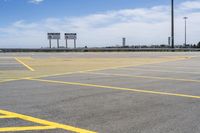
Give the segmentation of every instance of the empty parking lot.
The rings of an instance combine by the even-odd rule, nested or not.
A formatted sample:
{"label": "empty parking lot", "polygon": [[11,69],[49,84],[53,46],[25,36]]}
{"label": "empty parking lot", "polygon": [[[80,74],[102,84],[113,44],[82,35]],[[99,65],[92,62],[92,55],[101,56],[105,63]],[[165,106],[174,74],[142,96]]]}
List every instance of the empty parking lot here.
{"label": "empty parking lot", "polygon": [[69,133],[73,132],[82,133],[170,133],[200,133],[200,101],[200,68],[200,53],[169,52],[163,53],[145,52],[135,53],[11,53],[4,53],[0,54],[0,132],[41,133]]}

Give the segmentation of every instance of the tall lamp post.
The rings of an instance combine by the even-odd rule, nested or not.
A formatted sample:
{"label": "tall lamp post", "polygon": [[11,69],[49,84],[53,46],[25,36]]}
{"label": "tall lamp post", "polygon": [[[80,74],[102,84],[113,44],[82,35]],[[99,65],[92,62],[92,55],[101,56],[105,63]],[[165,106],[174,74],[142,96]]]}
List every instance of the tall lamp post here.
{"label": "tall lamp post", "polygon": [[184,44],[186,48],[187,42],[187,21],[188,17],[184,17],[183,19],[185,20],[185,41]]}
{"label": "tall lamp post", "polygon": [[174,47],[174,0],[171,0],[171,45],[173,49]]}

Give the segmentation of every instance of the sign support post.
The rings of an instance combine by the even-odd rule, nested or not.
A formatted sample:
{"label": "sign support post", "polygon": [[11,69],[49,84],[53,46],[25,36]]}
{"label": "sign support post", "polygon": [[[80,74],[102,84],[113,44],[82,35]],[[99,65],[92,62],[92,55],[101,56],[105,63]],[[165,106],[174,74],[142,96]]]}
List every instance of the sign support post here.
{"label": "sign support post", "polygon": [[68,48],[68,40],[74,40],[74,49],[77,47],[76,44],[77,46],[76,42],[77,38],[77,34],[75,33],[65,33],[66,44],[66,48]]}
{"label": "sign support post", "polygon": [[66,38],[66,48],[68,48],[68,40]]}
{"label": "sign support post", "polygon": [[49,48],[51,48],[51,39],[49,39]]}
{"label": "sign support post", "polygon": [[74,39],[74,48],[76,48],[76,39]]}
{"label": "sign support post", "polygon": [[52,48],[52,42],[50,41],[55,40],[57,40],[57,48],[61,47],[59,45],[59,41],[61,37],[60,38],[60,33],[47,33],[47,36],[49,40],[49,48]]}
{"label": "sign support post", "polygon": [[59,48],[59,39],[57,39],[57,48]]}

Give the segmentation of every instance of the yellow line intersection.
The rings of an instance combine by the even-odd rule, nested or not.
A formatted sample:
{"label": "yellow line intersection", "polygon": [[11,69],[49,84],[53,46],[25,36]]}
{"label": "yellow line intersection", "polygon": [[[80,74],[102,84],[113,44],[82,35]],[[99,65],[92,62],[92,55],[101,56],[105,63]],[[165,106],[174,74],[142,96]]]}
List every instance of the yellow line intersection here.
{"label": "yellow line intersection", "polygon": [[[8,82],[13,81],[22,80],[26,79],[27,80],[38,81],[42,82],[55,83],[70,85],[81,86],[93,87],[100,88],[117,90],[134,92],[141,93],[170,96],[183,97],[187,98],[200,99],[200,96],[189,95],[185,94],[171,93],[155,91],[143,90],[131,88],[127,88],[111,86],[100,85],[83,83],[73,82],[68,82],[51,80],[47,80],[39,79],[40,78],[55,76],[67,75],[79,73],[91,73],[97,71],[113,69],[129,69],[126,67],[131,67],[135,65],[123,65],[125,66],[120,66],[103,68],[86,70],[79,71],[73,72],[69,72],[54,74],[42,74],[42,73],[37,76],[33,77],[25,77],[13,79],[5,79],[2,81],[0,81],[0,83]],[[96,133],[96,132],[76,127],[59,123],[49,121],[33,117],[8,111],[2,110],[0,110],[0,122],[4,119],[11,119],[15,118],[16,119],[20,119],[25,121],[39,124],[39,126],[34,126],[6,127],[0,127],[0,132],[9,132],[24,131],[41,130],[60,129],[65,130],[77,133]],[[15,57],[16,62],[17,61],[31,71],[36,71],[30,66],[21,60],[23,59]],[[151,78],[167,80],[175,80],[172,78],[152,77],[143,76],[143,77],[137,77],[139,78]],[[198,81],[190,80],[190,82],[200,82]],[[178,80],[185,81],[185,79],[184,79],[180,79]],[[129,76],[127,75],[120,75],[123,76]],[[117,76],[121,76],[119,75],[114,75]],[[179,60],[181,59],[176,59]]]}
{"label": "yellow line intersection", "polygon": [[4,110],[0,110],[0,114],[4,114],[3,115],[3,116],[1,115],[2,119],[5,118],[5,119],[11,117],[12,117],[27,121],[43,125],[41,126],[30,126],[14,127],[4,127],[0,128],[0,132],[8,132],[23,131],[40,130],[58,129],[60,129],[65,130],[77,133],[95,133],[97,132],[86,130],[87,129],[82,129],[77,127],[69,126],[71,125],[66,125],[58,123],[45,120],[37,118],[30,116],[25,115],[12,112]]}

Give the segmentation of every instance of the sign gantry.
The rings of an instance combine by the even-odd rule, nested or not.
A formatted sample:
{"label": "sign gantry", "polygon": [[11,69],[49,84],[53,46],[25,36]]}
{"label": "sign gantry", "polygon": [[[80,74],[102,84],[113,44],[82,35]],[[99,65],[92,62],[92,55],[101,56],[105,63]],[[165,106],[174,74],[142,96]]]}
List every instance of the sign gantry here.
{"label": "sign gantry", "polygon": [[49,42],[49,48],[53,47],[52,46],[51,40],[57,40],[57,48],[61,47],[59,45],[59,41],[61,37],[61,34],[59,33],[47,33],[48,38]]}
{"label": "sign gantry", "polygon": [[76,48],[76,43],[77,37],[77,33],[65,33],[66,47],[67,49],[68,47],[68,40],[74,40],[74,48]]}

